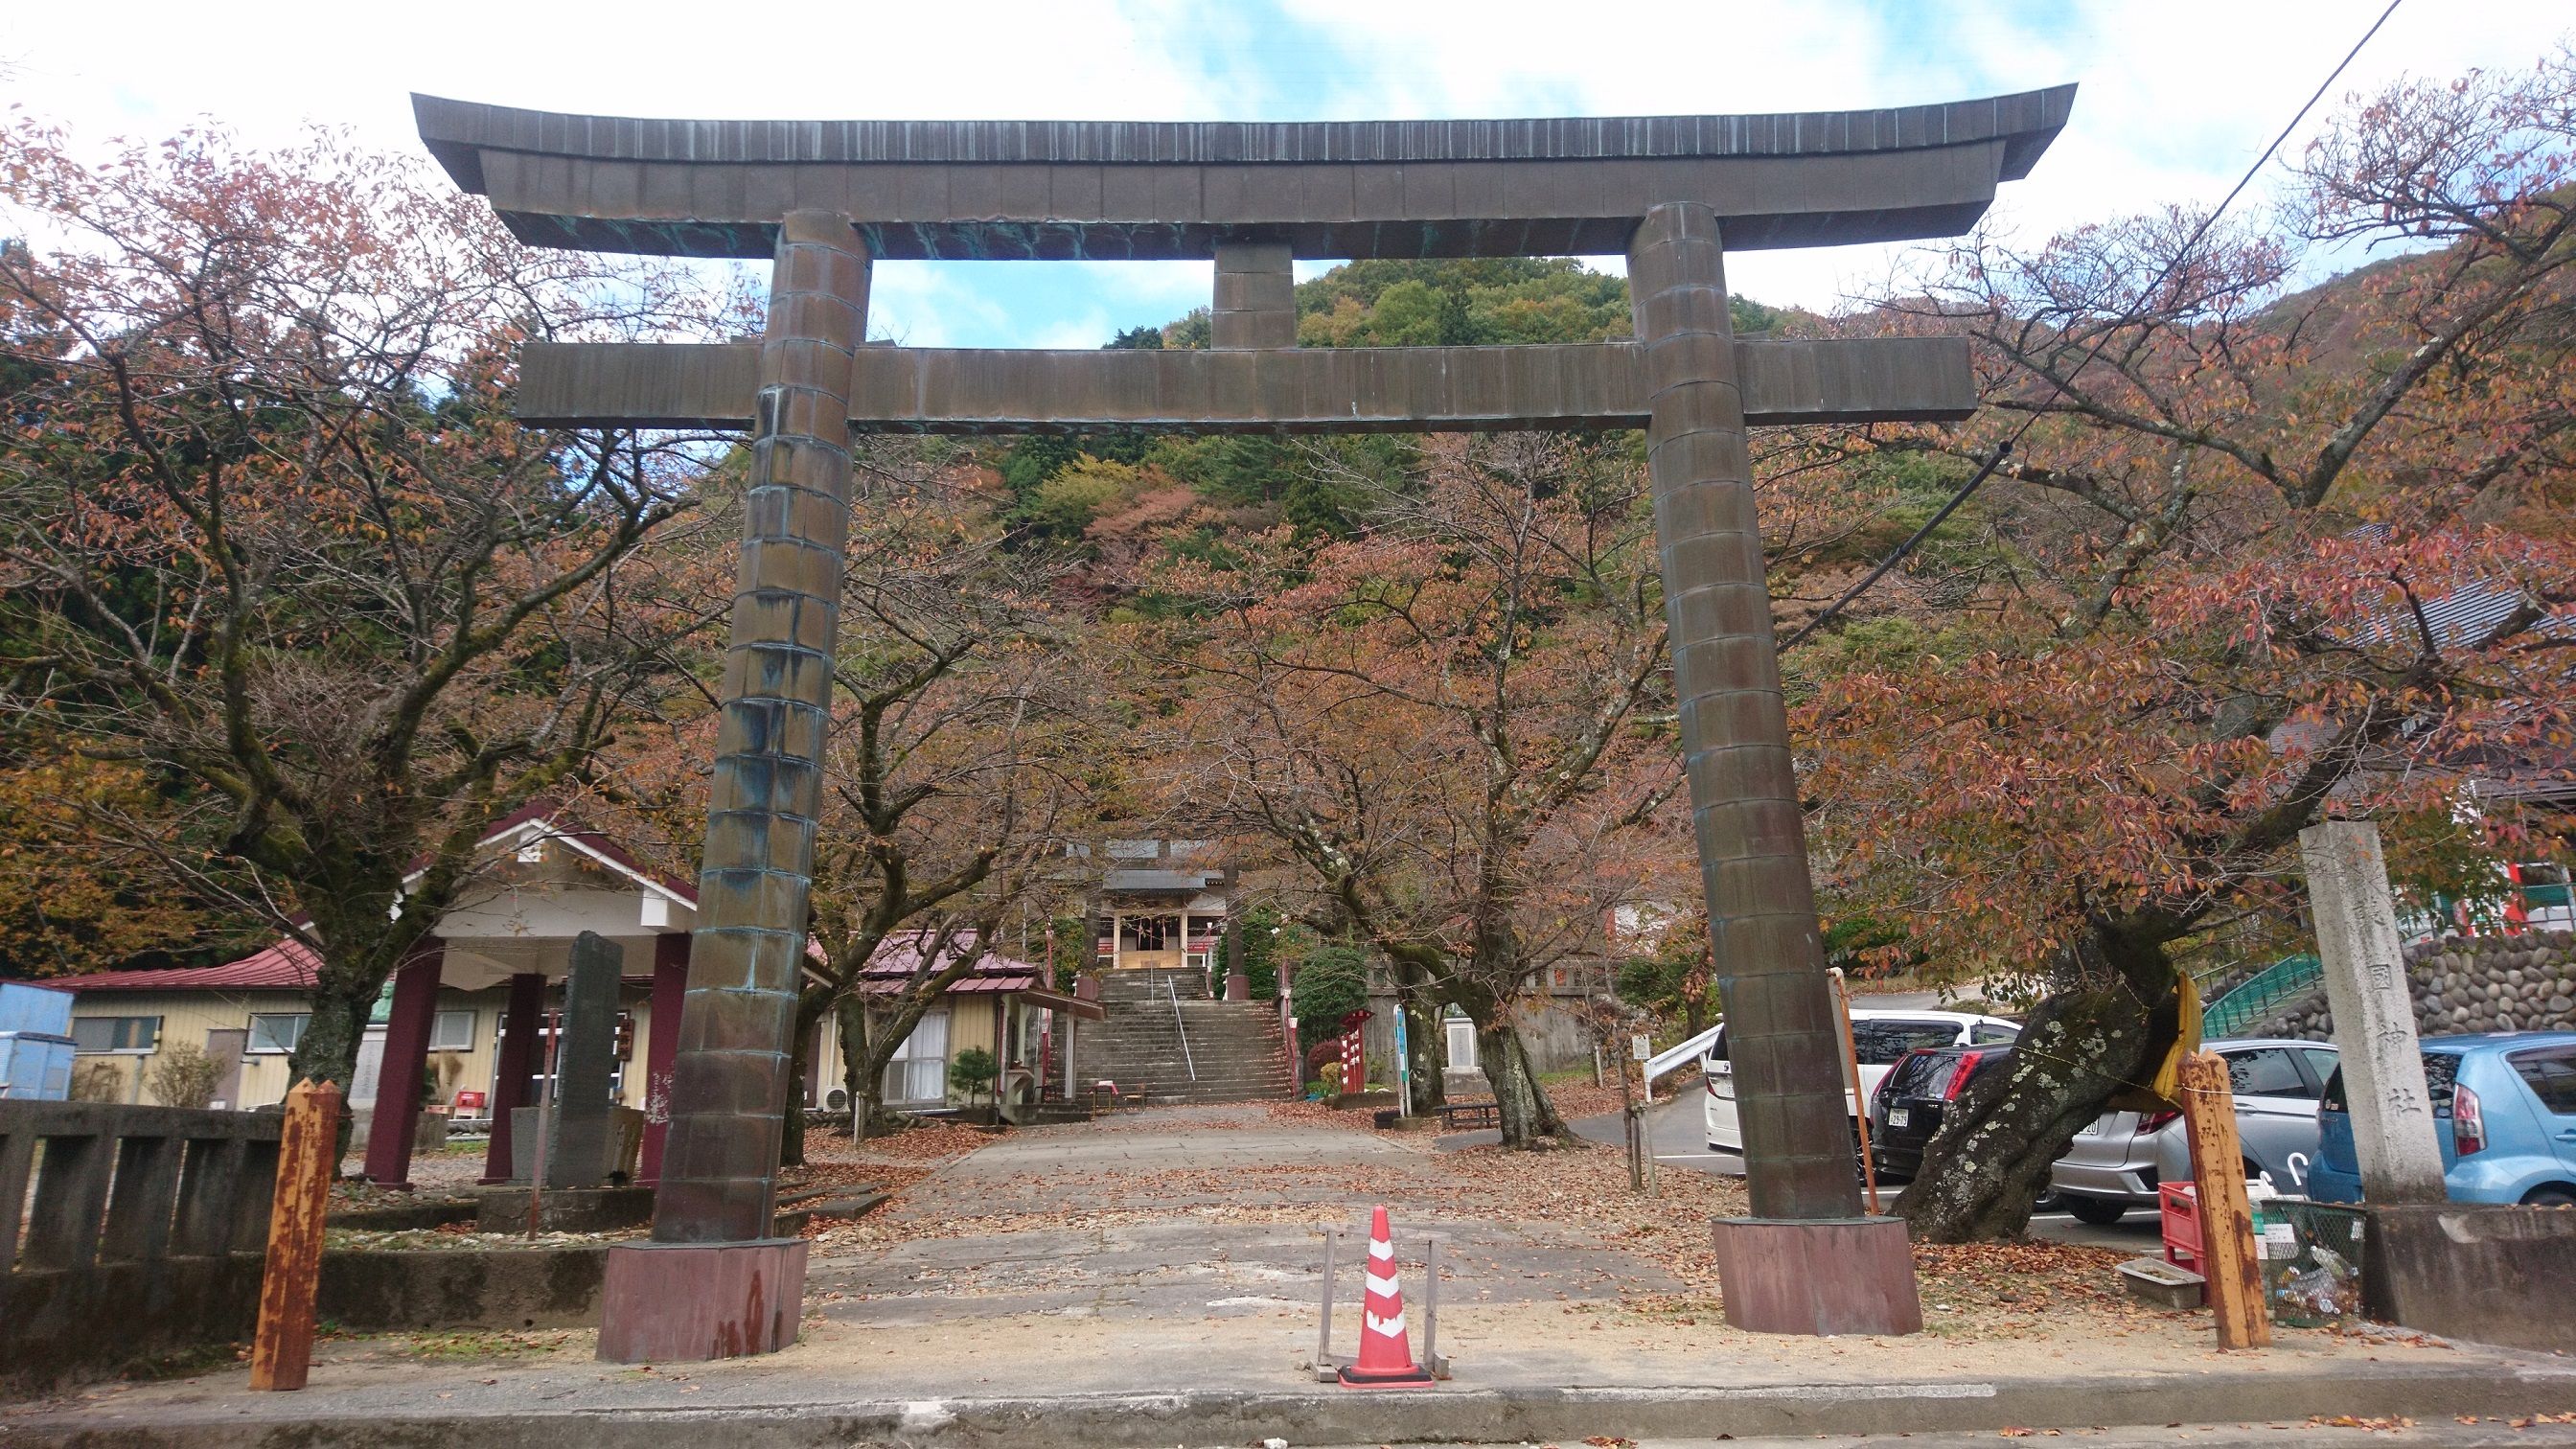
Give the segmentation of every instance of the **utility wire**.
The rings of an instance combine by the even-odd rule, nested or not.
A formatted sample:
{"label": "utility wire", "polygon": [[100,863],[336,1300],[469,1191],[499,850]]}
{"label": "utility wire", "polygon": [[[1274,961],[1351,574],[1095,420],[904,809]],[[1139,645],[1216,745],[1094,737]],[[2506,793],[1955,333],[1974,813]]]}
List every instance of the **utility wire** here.
{"label": "utility wire", "polygon": [[[1845,608],[1907,557],[1993,474],[2045,412],[2099,354],[2111,334],[2107,330],[2096,338],[2074,367],[2061,376],[2052,374],[2050,392],[1932,517],[1861,579],[1781,645],[1783,651],[1794,648],[1839,616]],[[2404,0],[2389,0],[2388,4],[2219,203],[2195,229],[2158,274],[2138,295],[2149,299],[2174,275],[2220,218],[2243,193]]]}

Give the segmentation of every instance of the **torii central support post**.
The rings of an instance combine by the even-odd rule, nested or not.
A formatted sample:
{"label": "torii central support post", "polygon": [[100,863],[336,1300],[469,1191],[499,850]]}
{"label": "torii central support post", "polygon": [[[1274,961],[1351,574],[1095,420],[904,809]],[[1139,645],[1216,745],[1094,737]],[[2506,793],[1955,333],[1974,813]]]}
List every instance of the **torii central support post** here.
{"label": "torii central support post", "polygon": [[773,1237],[774,1194],[786,1093],[792,1090],[788,1042],[803,958],[852,479],[848,423],[852,355],[863,340],[871,260],[847,216],[795,210],[779,226],[746,500],[746,521],[700,883],[700,902],[681,1019],[652,1242],[610,1249],[598,1357],[615,1362],[702,1360],[773,1351],[795,1341],[801,1312],[807,1244]]}
{"label": "torii central support post", "polygon": [[1685,763],[1742,1124],[1752,1216],[1715,1222],[1714,1244],[1728,1322],[1744,1329],[1802,1334],[1913,1333],[1922,1323],[1905,1223],[1862,1215],[1835,1021],[1793,773],[1716,213],[1703,203],[1673,203],[1649,209],[1629,248],[1629,283],[1651,396],[1648,447]]}

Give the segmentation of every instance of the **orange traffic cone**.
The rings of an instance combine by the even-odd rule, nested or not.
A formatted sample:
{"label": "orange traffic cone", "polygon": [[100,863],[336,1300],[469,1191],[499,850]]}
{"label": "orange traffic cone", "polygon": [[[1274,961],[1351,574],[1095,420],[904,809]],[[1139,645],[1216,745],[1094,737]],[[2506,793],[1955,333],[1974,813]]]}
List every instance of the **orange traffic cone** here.
{"label": "orange traffic cone", "polygon": [[1410,1351],[1386,1208],[1374,1208],[1367,1261],[1363,1328],[1357,1362],[1339,1369],[1339,1383],[1350,1388],[1415,1388],[1432,1386],[1434,1379],[1414,1362]]}

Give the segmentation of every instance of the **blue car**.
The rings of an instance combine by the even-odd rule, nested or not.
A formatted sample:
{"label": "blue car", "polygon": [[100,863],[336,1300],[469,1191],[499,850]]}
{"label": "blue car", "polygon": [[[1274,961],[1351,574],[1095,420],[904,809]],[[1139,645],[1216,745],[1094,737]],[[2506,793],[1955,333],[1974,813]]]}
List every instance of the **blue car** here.
{"label": "blue car", "polygon": [[[2576,1032],[2520,1032],[2425,1039],[2420,1044],[2451,1201],[2576,1207]],[[2311,1197],[2320,1202],[2358,1202],[2362,1195],[2342,1072],[2338,1070],[2328,1082],[2319,1107],[2320,1147],[2308,1184]]]}

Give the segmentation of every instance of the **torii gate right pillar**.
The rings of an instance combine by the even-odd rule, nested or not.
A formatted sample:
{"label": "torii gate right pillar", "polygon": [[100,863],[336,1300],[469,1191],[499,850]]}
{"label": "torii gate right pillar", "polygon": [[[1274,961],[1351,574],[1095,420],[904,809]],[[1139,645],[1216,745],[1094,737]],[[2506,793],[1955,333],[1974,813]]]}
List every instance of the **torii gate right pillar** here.
{"label": "torii gate right pillar", "polygon": [[1671,203],[1650,208],[1629,246],[1629,285],[1651,395],[1648,447],[1684,756],[1743,1134],[1752,1215],[1713,1224],[1726,1319],[1740,1329],[1807,1334],[1910,1334],[1923,1326],[1904,1221],[1862,1215],[1840,1051],[1794,779],[1715,211],[1701,203]]}

